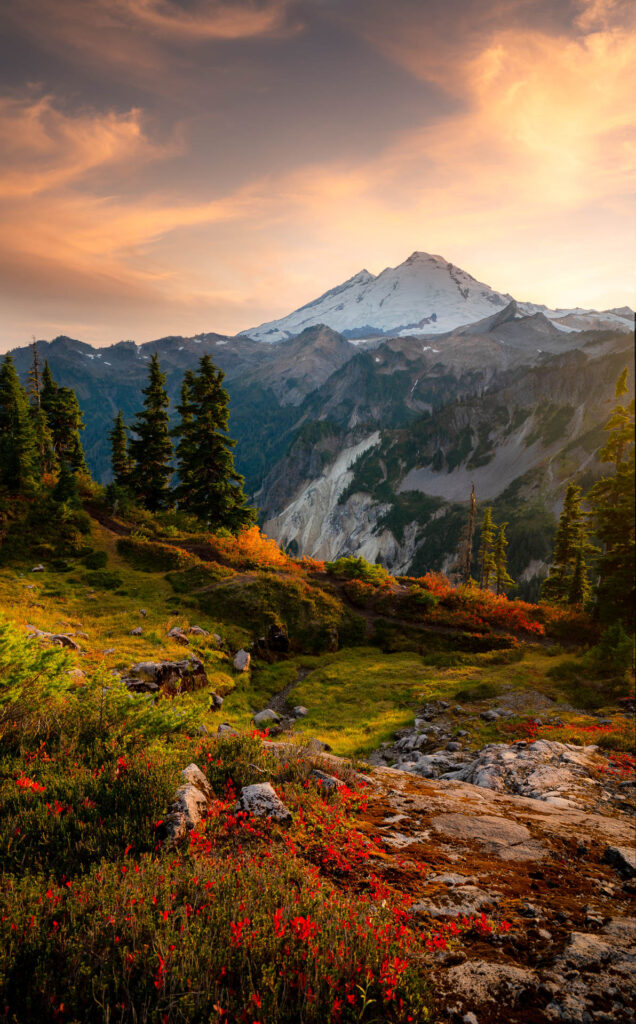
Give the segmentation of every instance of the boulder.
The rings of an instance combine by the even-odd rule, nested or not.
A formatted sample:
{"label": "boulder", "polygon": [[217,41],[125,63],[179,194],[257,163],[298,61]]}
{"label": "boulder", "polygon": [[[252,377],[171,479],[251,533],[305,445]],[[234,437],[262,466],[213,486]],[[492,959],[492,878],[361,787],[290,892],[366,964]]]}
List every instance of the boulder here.
{"label": "boulder", "polygon": [[147,615],[147,610],[143,608],[141,608],[140,610],[139,608],[139,613],[142,617],[146,617]]}
{"label": "boulder", "polygon": [[189,626],[188,633],[191,635],[206,637],[210,636],[210,632],[197,625]]}
{"label": "boulder", "polygon": [[141,626],[137,626],[139,627],[136,627],[131,630],[129,635],[134,636],[139,636],[143,635],[143,631]]}
{"label": "boulder", "polygon": [[185,646],[189,645],[189,640],[184,630],[176,626],[170,629],[167,634],[168,637],[178,643]]}
{"label": "boulder", "polygon": [[79,686],[81,685],[85,685],[87,681],[87,678],[85,674],[81,669],[77,668],[69,669],[67,674],[68,674],[74,684]]}
{"label": "boulder", "polygon": [[270,783],[257,783],[242,788],[238,802],[238,809],[245,811],[256,817],[265,817],[282,822],[290,821],[292,817],[291,813],[278,796]]}
{"label": "boulder", "polygon": [[604,862],[616,868],[619,874],[626,878],[631,878],[636,876],[636,848],[612,846],[608,846],[604,852],[603,857]]}
{"label": "boulder", "polygon": [[487,710],[480,713],[480,718],[487,722],[494,722],[498,720],[500,716],[498,712],[494,710]]}
{"label": "boulder", "polygon": [[71,635],[62,633],[52,633],[40,630],[32,626],[27,626],[31,631],[28,635],[28,639],[37,639],[45,642],[49,642],[59,646],[63,646],[75,651],[81,651],[80,645],[73,639]]}
{"label": "boulder", "polygon": [[32,572],[41,572],[45,571],[45,567],[41,564],[34,566],[31,571]]}
{"label": "boulder", "polygon": [[210,694],[211,698],[211,709],[215,711],[220,710],[224,702],[224,698],[214,692]]}
{"label": "boulder", "polygon": [[334,790],[342,787],[344,784],[340,779],[321,770],[315,768],[310,773],[310,778],[314,779],[323,789],[330,790]]}
{"label": "boulder", "polygon": [[217,732],[219,735],[232,736],[239,736],[238,732],[228,723],[221,723],[218,727]]}
{"label": "boulder", "polygon": [[292,712],[293,716],[297,718],[300,717],[304,717],[308,715],[308,709],[302,705],[294,707]]}
{"label": "boulder", "polygon": [[273,709],[267,708],[259,712],[258,712],[253,715],[253,721],[255,725],[260,725],[272,722],[276,723],[280,722],[280,716]]}
{"label": "boulder", "polygon": [[173,842],[182,838],[199,823],[204,816],[209,802],[214,796],[212,788],[208,780],[195,763],[191,763],[180,773],[184,783],[177,791],[175,798],[168,811],[164,824],[165,832],[169,840]]}
{"label": "boulder", "polygon": [[236,672],[246,672],[250,669],[251,655],[245,650],[241,648],[233,658],[233,667]]}
{"label": "boulder", "polygon": [[189,658],[182,661],[171,661],[143,662],[133,665],[128,672],[122,679],[128,689],[134,692],[155,692],[159,690],[172,694],[195,690],[210,685],[202,662],[193,658]]}

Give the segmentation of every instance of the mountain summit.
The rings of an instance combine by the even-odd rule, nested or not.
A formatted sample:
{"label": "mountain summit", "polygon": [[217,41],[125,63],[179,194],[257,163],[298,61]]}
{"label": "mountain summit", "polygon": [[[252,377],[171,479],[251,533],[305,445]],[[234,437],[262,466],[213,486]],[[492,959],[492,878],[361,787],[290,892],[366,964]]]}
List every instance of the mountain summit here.
{"label": "mountain summit", "polygon": [[486,317],[508,305],[512,297],[497,292],[440,256],[417,251],[396,268],[387,268],[376,276],[365,269],[346,281],[288,315],[242,333],[256,340],[271,342],[281,341],[296,335],[308,327],[323,323],[351,339],[380,335],[418,332],[441,333]]}

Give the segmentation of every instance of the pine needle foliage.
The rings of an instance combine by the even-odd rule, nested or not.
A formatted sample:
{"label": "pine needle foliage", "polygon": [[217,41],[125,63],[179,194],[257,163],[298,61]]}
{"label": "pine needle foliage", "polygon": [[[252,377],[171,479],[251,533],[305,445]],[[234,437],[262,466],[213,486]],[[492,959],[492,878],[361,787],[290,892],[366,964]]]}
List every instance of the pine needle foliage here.
{"label": "pine needle foliage", "polygon": [[169,427],[169,398],[165,388],[166,377],[162,370],[156,352],[152,357],[149,370],[148,384],[143,390],[144,400],[142,409],[138,414],[132,428],[134,433],[129,446],[132,462],[131,485],[140,502],[151,511],[157,511],[167,507],[173,502],[169,486],[173,471],[171,464],[173,450]]}

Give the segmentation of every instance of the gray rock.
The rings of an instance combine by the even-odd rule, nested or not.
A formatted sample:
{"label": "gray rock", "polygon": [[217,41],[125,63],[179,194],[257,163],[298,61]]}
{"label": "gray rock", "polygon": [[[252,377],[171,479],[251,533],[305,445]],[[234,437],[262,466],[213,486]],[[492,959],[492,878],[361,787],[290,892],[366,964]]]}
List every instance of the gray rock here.
{"label": "gray rock", "polygon": [[228,723],[221,723],[218,727],[217,732],[219,735],[232,736],[239,736],[238,732]]}
{"label": "gray rock", "polygon": [[504,860],[540,860],[545,854],[545,850],[537,841],[533,840],[530,832],[525,826],[513,821],[493,815],[469,815],[461,813],[439,814],[431,818],[433,828],[459,840],[476,840],[484,844],[486,848]]}
{"label": "gray rock", "polygon": [[134,636],[142,636],[143,634],[143,630],[141,626],[137,626],[139,627],[136,627],[131,630],[129,635]]}
{"label": "gray rock", "polygon": [[210,694],[211,700],[211,708],[216,711],[216,710],[220,710],[223,705],[224,701],[223,697],[214,692]]}
{"label": "gray rock", "polygon": [[188,633],[192,635],[207,637],[210,635],[208,631],[197,625],[189,626]]}
{"label": "gray rock", "polygon": [[140,609],[139,610],[139,614],[146,618],[147,615],[147,610],[143,608],[142,608]]}
{"label": "gray rock", "polygon": [[332,748],[326,743],[314,737],[312,737],[307,744],[306,747],[310,752],[315,753],[330,752]]}
{"label": "gray rock", "polygon": [[305,707],[301,705],[294,707],[292,712],[293,716],[297,718],[300,717],[304,717],[308,715],[308,709]]}
{"label": "gray rock", "polygon": [[456,752],[462,749],[461,743],[455,741],[451,741],[446,744],[446,750],[452,752]]}
{"label": "gray rock", "polygon": [[329,790],[337,789],[343,786],[344,784],[341,780],[332,775],[326,773],[319,769],[313,769],[310,773],[310,777],[318,782],[322,788]]}
{"label": "gray rock", "polygon": [[249,813],[255,817],[265,817],[282,822],[290,821],[292,817],[291,813],[278,796],[270,783],[257,783],[242,788],[238,802],[238,808]]}
{"label": "gray rock", "polygon": [[636,849],[627,847],[610,846],[604,851],[603,858],[604,862],[614,867],[624,878],[633,878],[636,874]]}
{"label": "gray rock", "polygon": [[241,648],[233,658],[233,667],[236,672],[246,672],[250,669],[251,656],[248,652]]}
{"label": "gray rock", "polygon": [[494,722],[498,720],[500,716],[498,712],[494,710],[487,710],[480,713],[480,718],[487,722]]}
{"label": "gray rock", "polygon": [[270,722],[276,723],[280,722],[280,717],[277,712],[269,708],[267,708],[251,716],[254,724],[259,725],[266,724]]}
{"label": "gray rock", "polygon": [[170,807],[164,825],[166,834],[170,841],[175,842],[183,837],[201,821],[214,794],[210,784],[197,765],[191,763],[182,772],[183,785],[178,789],[174,801]]}
{"label": "gray rock", "polygon": [[31,570],[31,572],[41,572],[45,571],[45,567],[41,564],[34,566]]}
{"label": "gray rock", "polygon": [[174,641],[184,646],[189,646],[189,641],[185,631],[179,627],[175,626],[168,631],[167,636]]}
{"label": "gray rock", "polygon": [[473,1012],[469,1012],[463,1015],[463,1024],[479,1024],[477,1016]]}

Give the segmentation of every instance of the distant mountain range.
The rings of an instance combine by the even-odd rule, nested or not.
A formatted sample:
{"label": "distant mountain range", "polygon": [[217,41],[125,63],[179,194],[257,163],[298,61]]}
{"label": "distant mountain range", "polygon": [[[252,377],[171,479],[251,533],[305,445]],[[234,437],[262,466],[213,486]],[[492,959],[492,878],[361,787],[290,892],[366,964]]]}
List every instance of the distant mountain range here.
{"label": "distant mountain range", "polygon": [[[632,359],[634,315],[630,309],[553,311],[504,296],[437,257],[417,252],[400,266],[374,277],[365,271],[289,316],[236,337],[208,333],[189,338],[167,337],[141,345],[126,341],[100,350],[66,337],[37,342],[41,358],[48,359],[57,380],[76,389],[87,423],[84,439],[89,463],[98,480],[109,480],[108,430],[119,407],[130,425],[138,408],[151,353],[158,352],[174,405],[184,372],[207,352],[224,371],[231,398],[231,434],[237,438],[236,460],[258,505],[266,531],[294,551],[328,558],[355,551],[403,573],[450,568],[473,481],[479,502],[493,504],[497,521],[508,520],[512,568],[522,580],[521,592],[533,597],[546,564],[564,485],[573,478],[587,486],[601,471],[597,458],[618,372]],[[26,380],[32,352],[28,346],[12,352],[19,372]]]}

